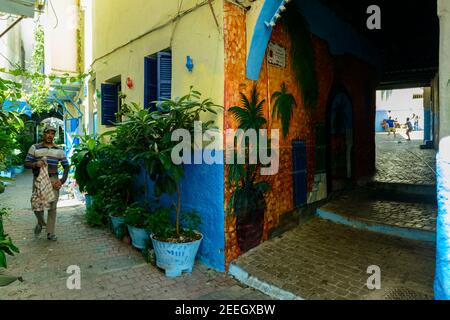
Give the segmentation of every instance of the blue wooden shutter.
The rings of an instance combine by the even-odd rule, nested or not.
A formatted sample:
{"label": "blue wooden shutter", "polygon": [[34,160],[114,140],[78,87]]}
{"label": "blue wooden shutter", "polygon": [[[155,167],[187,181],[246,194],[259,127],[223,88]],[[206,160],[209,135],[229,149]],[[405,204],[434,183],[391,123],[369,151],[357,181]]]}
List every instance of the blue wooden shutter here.
{"label": "blue wooden shutter", "polygon": [[77,131],[78,129],[79,123],[79,119],[77,118],[73,118],[71,119],[70,120],[70,132],[73,133]]}
{"label": "blue wooden shutter", "polygon": [[306,150],[306,146],[305,141],[295,140],[292,142],[293,158],[293,170],[294,204],[295,208],[305,205],[307,201],[307,165]]}
{"label": "blue wooden shutter", "polygon": [[151,102],[158,100],[158,93],[157,95],[158,87],[158,76],[157,59],[152,57],[145,57],[144,62],[144,109],[154,109],[155,105]]}
{"label": "blue wooden shutter", "polygon": [[170,52],[159,52],[157,55],[158,79],[158,90],[157,88],[158,96],[158,100],[160,101],[171,98],[172,71],[172,56]]}
{"label": "blue wooden shutter", "polygon": [[101,93],[102,97],[101,99],[102,121],[101,125],[113,125],[116,121],[116,117],[115,115],[118,111],[118,103],[119,105],[118,96],[118,86],[115,84],[101,84]]}

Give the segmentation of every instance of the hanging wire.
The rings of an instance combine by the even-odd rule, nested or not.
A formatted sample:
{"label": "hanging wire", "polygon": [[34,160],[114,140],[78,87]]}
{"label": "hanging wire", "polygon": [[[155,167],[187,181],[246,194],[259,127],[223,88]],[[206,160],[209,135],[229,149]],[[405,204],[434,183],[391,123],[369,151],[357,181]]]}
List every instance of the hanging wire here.
{"label": "hanging wire", "polygon": [[59,20],[56,12],[53,5],[52,0],[49,0],[49,2],[53,12],[56,19],[56,25],[52,28],[55,29],[56,29],[59,24]]}

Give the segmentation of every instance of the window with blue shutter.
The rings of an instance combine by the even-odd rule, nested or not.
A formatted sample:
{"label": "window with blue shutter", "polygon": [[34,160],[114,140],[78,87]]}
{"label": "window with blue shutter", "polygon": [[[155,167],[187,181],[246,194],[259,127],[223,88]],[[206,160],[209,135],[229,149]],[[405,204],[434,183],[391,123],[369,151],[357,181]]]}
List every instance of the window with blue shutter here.
{"label": "window with blue shutter", "polygon": [[101,84],[101,112],[102,110],[101,123],[103,125],[113,125],[116,121],[116,113],[118,112],[119,104],[119,100],[118,95],[119,89],[117,84],[107,84],[103,83],[105,84]]}
{"label": "window with blue shutter", "polygon": [[144,108],[154,110],[156,106],[153,102],[158,100],[158,93],[157,95],[158,87],[158,76],[157,57],[145,57],[144,64]]}
{"label": "window with blue shutter", "polygon": [[151,102],[158,101],[163,101],[171,98],[172,76],[172,52],[162,51],[154,55],[144,58],[144,108],[153,110],[156,109],[156,105]]}
{"label": "window with blue shutter", "polygon": [[172,56],[170,52],[159,52],[157,55],[158,80],[158,100],[161,101],[172,98],[171,97],[172,71]]}
{"label": "window with blue shutter", "polygon": [[302,206],[307,203],[307,167],[306,146],[305,141],[297,140],[292,141],[293,163],[293,176],[294,198],[294,207],[297,208]]}

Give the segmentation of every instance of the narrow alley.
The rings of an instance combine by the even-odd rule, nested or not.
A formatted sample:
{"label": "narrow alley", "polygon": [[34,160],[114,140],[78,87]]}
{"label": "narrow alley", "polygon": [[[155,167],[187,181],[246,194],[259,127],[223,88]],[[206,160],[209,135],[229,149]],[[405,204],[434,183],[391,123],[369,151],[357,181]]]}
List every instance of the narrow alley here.
{"label": "narrow alley", "polygon": [[[36,221],[30,207],[31,185],[32,175],[28,172],[18,176],[15,182],[5,193],[0,195],[0,204],[13,210],[4,222],[5,229],[19,248],[21,253],[13,257],[8,257],[8,274],[23,277],[23,282],[17,281],[9,286],[0,288],[0,300],[32,299],[67,300],[94,300],[103,299],[140,300],[144,299],[163,300],[211,300],[261,300],[270,298],[259,292],[242,285],[225,274],[214,271],[202,265],[196,266],[191,276],[187,274],[175,279],[166,278],[163,272],[151,264],[147,263],[139,251],[115,238],[113,234],[107,230],[87,227],[85,220],[85,205],[62,195],[59,202],[57,222],[58,242],[50,242],[45,238],[44,231],[40,237],[35,238],[33,231]],[[69,276],[66,269],[73,265],[79,266],[81,271],[81,290],[69,290],[66,283]]]}

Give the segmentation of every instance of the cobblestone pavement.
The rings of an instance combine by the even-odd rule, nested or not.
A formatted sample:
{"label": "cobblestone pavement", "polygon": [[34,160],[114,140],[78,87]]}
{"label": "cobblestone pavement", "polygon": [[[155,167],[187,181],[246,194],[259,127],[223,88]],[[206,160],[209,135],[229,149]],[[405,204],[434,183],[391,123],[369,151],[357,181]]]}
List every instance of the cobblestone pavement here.
{"label": "cobblestone pavement", "polygon": [[398,134],[396,138],[389,136],[385,133],[376,133],[376,162],[377,172],[373,179],[377,182],[411,184],[432,185],[436,185],[436,176],[435,172],[436,164],[436,155],[435,150],[421,150],[419,145],[423,144],[422,140],[417,140],[407,141],[402,135]]}
{"label": "cobblestone pavement", "polygon": [[[141,253],[117,239],[105,229],[89,228],[84,221],[84,206],[58,208],[57,233],[59,237],[58,242],[48,242],[43,234],[36,240],[32,231],[36,220],[29,209],[30,175],[19,176],[15,186],[8,187],[7,193],[0,195],[0,205],[12,208],[12,213],[5,222],[5,228],[21,251],[16,257],[8,257],[8,273],[24,277],[24,282],[17,282],[5,288],[0,288],[0,299],[88,299],[124,299],[128,300],[141,299],[228,299],[232,300],[269,299],[264,294],[242,285],[224,273],[214,271],[201,264],[196,265],[193,272],[174,279],[166,278],[163,272],[152,265],[145,263]],[[66,284],[68,275],[66,271],[71,264],[81,267],[81,290],[68,290]],[[60,201],[61,206],[65,203]]]}
{"label": "cobblestone pavement", "polygon": [[395,226],[436,232],[437,206],[430,204],[414,203],[380,200],[372,199],[368,191],[356,191],[340,195],[320,208],[343,216],[349,216],[361,220]]}
{"label": "cobblestone pavement", "polygon": [[[279,237],[266,242],[237,259],[234,263],[239,267],[260,280],[306,299],[336,299],[343,300],[388,299],[402,299],[398,293],[408,293],[408,298],[423,299],[432,299],[435,261],[435,247],[429,244],[358,230],[314,217]],[[381,270],[381,290],[370,291],[366,284],[370,274],[366,270],[373,265],[379,266]]]}

